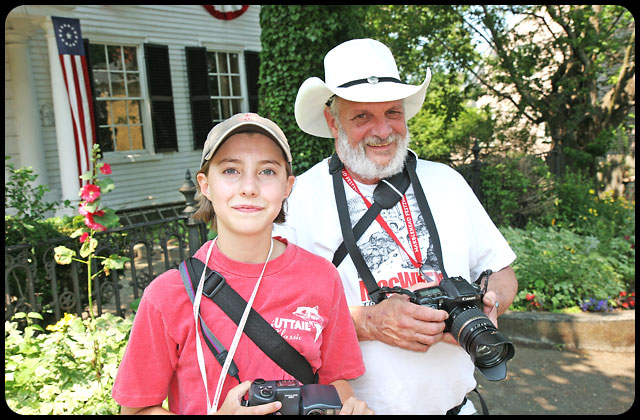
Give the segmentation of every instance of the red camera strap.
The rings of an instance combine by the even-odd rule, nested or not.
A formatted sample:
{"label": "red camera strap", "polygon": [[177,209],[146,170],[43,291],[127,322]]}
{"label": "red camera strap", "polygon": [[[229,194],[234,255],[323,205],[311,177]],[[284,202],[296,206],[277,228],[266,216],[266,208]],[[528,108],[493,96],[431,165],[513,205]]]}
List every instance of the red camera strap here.
{"label": "red camera strap", "polygon": [[[415,226],[407,200],[405,194],[400,201],[404,219],[408,230],[409,238],[414,256],[410,255],[404,247],[396,235],[380,214],[376,218],[376,220],[381,226],[406,254],[413,265],[419,270],[422,266],[422,257]],[[346,169],[342,169],[342,177],[345,181],[355,192],[361,196],[368,209],[373,204],[362,194],[357,185]]]}

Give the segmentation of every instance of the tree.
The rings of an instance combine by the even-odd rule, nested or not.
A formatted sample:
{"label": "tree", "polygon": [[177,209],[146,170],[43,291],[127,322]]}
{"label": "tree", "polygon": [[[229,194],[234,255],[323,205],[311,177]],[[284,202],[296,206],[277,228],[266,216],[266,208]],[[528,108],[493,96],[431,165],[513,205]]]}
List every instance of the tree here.
{"label": "tree", "polygon": [[[631,12],[620,6],[554,6],[412,6],[386,6],[384,23],[376,26],[397,43],[406,45],[408,52],[397,56],[408,71],[414,72],[429,62],[453,73],[457,69],[471,75],[490,95],[512,106],[505,119],[515,125],[523,119],[530,124],[543,126],[553,145],[562,151],[573,169],[587,166],[593,175],[596,169],[596,158],[605,155],[617,135],[625,130],[635,105],[635,24]],[[480,58],[476,49],[468,48],[478,41],[487,46],[489,52]],[[520,138],[521,146],[526,149],[526,138]],[[454,109],[463,109],[453,102]]]}
{"label": "tree", "polygon": [[298,89],[307,78],[314,76],[324,79],[324,70],[323,59],[328,51],[344,41],[365,36],[364,21],[365,6],[271,5],[263,5],[260,12],[261,42],[259,88],[259,113],[277,123],[287,136],[292,151],[294,174],[299,174],[333,152],[333,141],[308,135],[300,130],[295,121],[294,112],[294,104]]}
{"label": "tree", "polygon": [[[475,107],[471,102],[482,93],[471,81],[471,73],[463,70],[467,67],[473,67],[480,57],[474,46],[471,34],[464,30],[459,18],[460,10],[445,6],[423,6],[389,5],[372,7],[367,20],[374,36],[391,48],[402,76],[409,83],[421,83],[428,67],[432,72],[432,79],[421,111],[408,122],[411,139],[410,147],[422,158],[453,164],[467,162],[471,156],[471,148],[474,142],[489,143],[493,136],[493,122],[487,110]],[[435,42],[429,34],[438,27],[438,36],[445,38],[447,43]],[[469,6],[459,6],[463,9]]]}

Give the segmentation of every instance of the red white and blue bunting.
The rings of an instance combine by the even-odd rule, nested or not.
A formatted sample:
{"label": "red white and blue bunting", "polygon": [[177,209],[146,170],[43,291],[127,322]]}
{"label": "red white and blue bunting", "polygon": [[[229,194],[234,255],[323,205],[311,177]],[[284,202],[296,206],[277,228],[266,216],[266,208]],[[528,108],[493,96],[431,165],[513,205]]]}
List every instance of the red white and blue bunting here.
{"label": "red white and blue bunting", "polygon": [[213,16],[218,19],[225,20],[231,20],[237,18],[246,12],[249,6],[250,5],[203,5],[204,8]]}

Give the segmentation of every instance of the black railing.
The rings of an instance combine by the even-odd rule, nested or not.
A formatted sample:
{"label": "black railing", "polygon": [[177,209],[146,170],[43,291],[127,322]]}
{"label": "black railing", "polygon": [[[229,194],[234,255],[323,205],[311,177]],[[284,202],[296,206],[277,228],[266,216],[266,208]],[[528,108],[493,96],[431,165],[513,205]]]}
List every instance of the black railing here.
{"label": "black railing", "polygon": [[[168,217],[166,211],[161,211],[157,206],[120,213],[120,217],[125,226],[96,233],[98,244],[95,254],[105,256],[116,254],[130,258],[123,270],[113,270],[107,275],[103,272],[92,280],[92,295],[96,311],[99,316],[107,310],[124,317],[130,309],[130,303],[141,297],[143,290],[156,276],[173,267],[196,251],[207,239],[207,229],[204,223],[195,221],[190,217],[194,210],[193,196],[195,189],[187,170],[187,178],[180,190],[186,198],[181,214]],[[45,322],[57,321],[66,312],[82,316],[88,307],[87,268],[85,264],[74,261],[68,265],[57,265],[53,258],[55,246],[63,245],[79,253],[80,244],[78,238],[60,237],[33,244],[24,244],[5,247],[5,320],[9,320],[17,312],[48,312]],[[99,271],[98,259],[93,259],[92,273]],[[163,209],[176,214],[176,203]],[[135,223],[141,218],[146,221]]]}

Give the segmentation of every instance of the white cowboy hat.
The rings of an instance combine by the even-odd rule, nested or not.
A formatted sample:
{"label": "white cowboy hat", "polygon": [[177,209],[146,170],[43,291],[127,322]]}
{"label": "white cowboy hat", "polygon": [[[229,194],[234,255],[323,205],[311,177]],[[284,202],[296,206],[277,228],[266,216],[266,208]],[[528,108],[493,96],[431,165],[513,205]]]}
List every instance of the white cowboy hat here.
{"label": "white cowboy hat", "polygon": [[334,95],[354,102],[383,102],[404,99],[406,121],[414,116],[422,106],[431,77],[430,69],[428,69],[423,83],[418,86],[401,83],[396,63],[389,48],[379,41],[371,39],[356,39],[342,43],[328,52],[324,60],[325,75],[326,83],[317,77],[312,77],[305,80],[299,89],[295,104],[295,114],[296,122],[303,131],[318,137],[333,137],[324,116],[324,107],[329,98]]}

